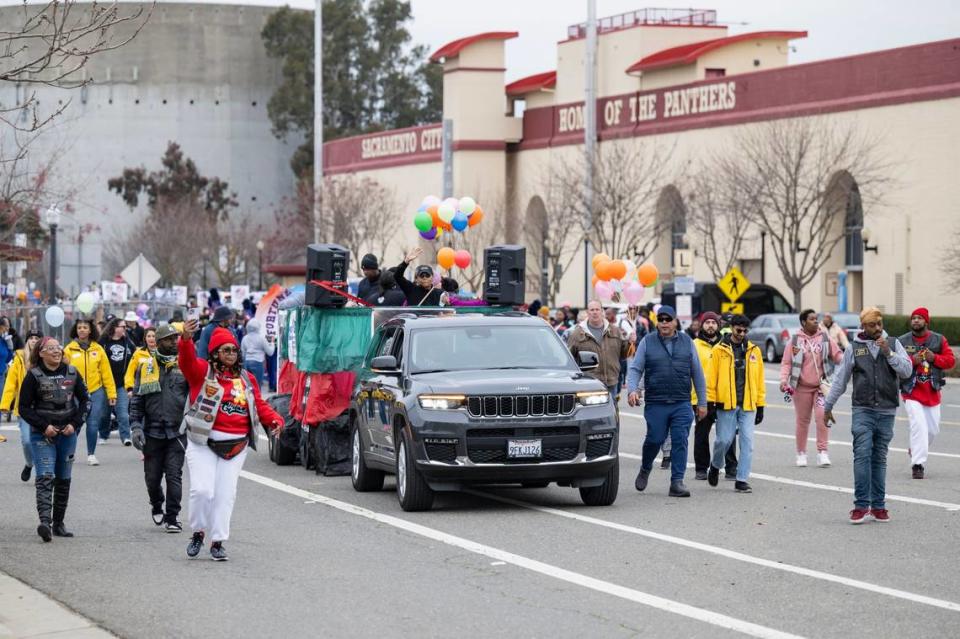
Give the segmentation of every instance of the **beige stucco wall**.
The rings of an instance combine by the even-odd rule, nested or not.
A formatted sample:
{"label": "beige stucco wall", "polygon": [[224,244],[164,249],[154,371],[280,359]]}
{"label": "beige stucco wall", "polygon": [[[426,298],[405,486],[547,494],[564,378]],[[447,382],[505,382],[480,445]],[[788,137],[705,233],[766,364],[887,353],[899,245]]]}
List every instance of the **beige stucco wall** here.
{"label": "beige stucco wall", "polygon": [[766,39],[743,41],[708,52],[699,58],[696,63],[696,70],[697,79],[704,79],[707,68],[721,68],[726,70],[726,75],[731,75],[772,69],[786,66],[788,62],[789,41],[782,39]]}

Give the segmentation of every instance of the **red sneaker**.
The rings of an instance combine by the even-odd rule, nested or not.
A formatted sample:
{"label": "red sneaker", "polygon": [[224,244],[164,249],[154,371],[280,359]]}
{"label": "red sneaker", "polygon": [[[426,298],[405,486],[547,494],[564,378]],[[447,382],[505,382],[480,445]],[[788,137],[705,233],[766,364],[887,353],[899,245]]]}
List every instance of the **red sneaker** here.
{"label": "red sneaker", "polygon": [[888,511],[885,509],[871,509],[870,514],[876,522],[890,522],[890,517]]}
{"label": "red sneaker", "polygon": [[850,523],[855,525],[865,523],[863,522],[869,521],[868,517],[870,514],[870,509],[862,509],[856,508],[851,510],[849,519]]}

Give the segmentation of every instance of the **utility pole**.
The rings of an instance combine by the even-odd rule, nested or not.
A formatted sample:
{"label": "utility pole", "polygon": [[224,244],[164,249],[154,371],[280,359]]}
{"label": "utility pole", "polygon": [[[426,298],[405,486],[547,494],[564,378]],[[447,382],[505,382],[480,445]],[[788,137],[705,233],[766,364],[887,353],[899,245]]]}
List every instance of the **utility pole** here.
{"label": "utility pole", "polygon": [[595,159],[597,135],[596,124],[596,63],[597,39],[596,0],[587,0],[588,11],[586,41],[585,67],[586,71],[584,105],[585,154],[586,166],[584,189],[586,208],[584,223],[584,308],[592,297],[590,271],[591,264],[589,234],[593,224]]}
{"label": "utility pole", "polygon": [[322,55],[322,0],[315,0],[314,57],[314,96],[313,179],[313,243],[321,243],[323,172],[323,104]]}
{"label": "utility pole", "polygon": [[441,151],[443,184],[442,185],[442,198],[444,199],[453,197],[454,184],[453,183],[453,119],[445,118],[442,122],[442,147]]}

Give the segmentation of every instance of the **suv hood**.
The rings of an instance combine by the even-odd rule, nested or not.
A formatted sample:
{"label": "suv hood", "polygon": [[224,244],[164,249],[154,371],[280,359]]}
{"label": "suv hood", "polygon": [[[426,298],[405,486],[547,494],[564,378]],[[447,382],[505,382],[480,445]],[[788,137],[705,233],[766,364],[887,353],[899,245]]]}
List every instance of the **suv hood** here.
{"label": "suv hood", "polygon": [[410,379],[419,387],[418,392],[451,393],[471,395],[552,394],[574,393],[582,391],[605,390],[605,386],[597,380],[586,376],[578,376],[578,371],[550,369],[510,369],[506,370],[488,369],[417,374],[411,375]]}

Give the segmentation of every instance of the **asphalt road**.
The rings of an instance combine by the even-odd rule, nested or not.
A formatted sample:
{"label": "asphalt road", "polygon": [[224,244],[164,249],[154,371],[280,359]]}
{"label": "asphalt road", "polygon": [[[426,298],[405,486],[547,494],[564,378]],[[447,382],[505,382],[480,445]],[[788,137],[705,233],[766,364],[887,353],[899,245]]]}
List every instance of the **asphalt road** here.
{"label": "asphalt road", "polygon": [[620,497],[611,508],[583,507],[575,489],[496,488],[441,496],[430,513],[405,514],[399,509],[390,479],[383,493],[355,494],[348,477],[324,478],[295,467],[276,467],[268,461],[265,445],[247,460],[234,515],[228,563],[185,559],[186,534],[166,535],[151,523],[138,453],[113,441],[97,450],[100,467],[76,466],[68,522],[78,537],[43,545],[37,537],[33,485],[20,483],[19,435],[4,424],[9,441],[0,446],[0,568],[122,637],[439,636],[599,637],[848,636],[951,636],[960,622],[960,553],[957,542],[960,519],[960,386],[953,379],[944,396],[943,425],[924,481],[911,480],[905,418],[898,418],[887,477],[889,524],[848,525],[852,479],[848,397],[836,409],[840,423],[832,429],[832,468],[794,468],[793,413],[770,384],[770,407],[756,439],[752,494],[736,494],[730,481],[713,488],[688,476],[692,499],[668,498],[669,472],[656,470],[645,494],[632,489],[645,428],[639,409],[622,409]]}

